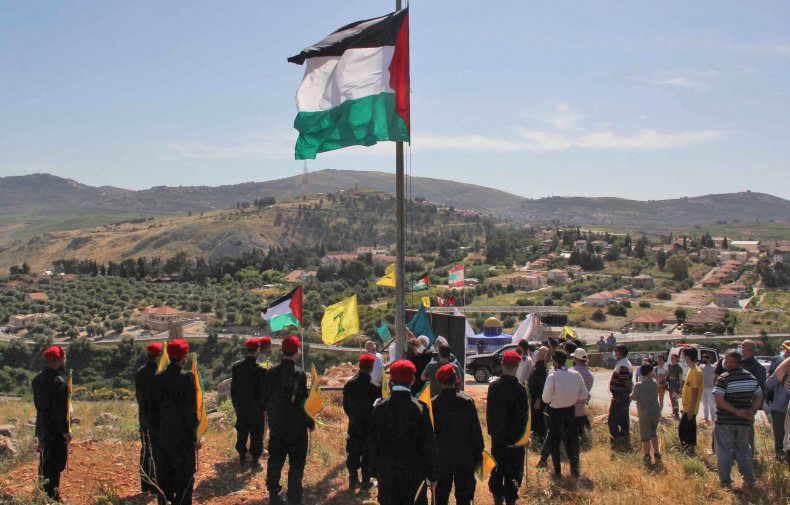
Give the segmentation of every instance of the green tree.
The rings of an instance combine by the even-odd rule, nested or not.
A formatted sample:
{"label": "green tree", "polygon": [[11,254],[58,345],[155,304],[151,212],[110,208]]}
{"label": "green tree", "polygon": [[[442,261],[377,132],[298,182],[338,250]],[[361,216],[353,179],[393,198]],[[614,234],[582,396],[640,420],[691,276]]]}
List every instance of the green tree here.
{"label": "green tree", "polygon": [[688,262],[685,256],[677,255],[672,255],[666,262],[666,270],[671,273],[674,281],[681,281],[688,278]]}

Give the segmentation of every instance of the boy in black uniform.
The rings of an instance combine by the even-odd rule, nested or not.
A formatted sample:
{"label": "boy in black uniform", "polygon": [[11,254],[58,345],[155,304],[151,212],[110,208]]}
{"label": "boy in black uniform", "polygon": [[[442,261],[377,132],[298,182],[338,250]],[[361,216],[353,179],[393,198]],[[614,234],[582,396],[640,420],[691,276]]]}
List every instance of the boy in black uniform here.
{"label": "boy in black uniform", "polygon": [[167,351],[170,361],[166,369],[154,376],[152,387],[152,433],[155,440],[156,452],[155,456],[157,483],[162,493],[158,497],[158,504],[191,505],[196,467],[197,428],[198,424],[195,379],[191,372],[182,368],[186,365],[189,346],[185,340],[175,339],[167,343]]}
{"label": "boy in black uniform", "polygon": [[475,468],[481,461],[484,447],[483,437],[478,415],[473,399],[456,390],[456,370],[452,364],[445,364],[435,372],[441,388],[440,394],[433,398],[432,402],[435,426],[434,427],[439,456],[439,474],[436,492],[436,505],[447,505],[453,483],[455,481],[455,496],[457,505],[470,505],[474,497],[476,483],[474,474]]}
{"label": "boy in black uniform", "polygon": [[269,464],[267,469],[266,484],[269,494],[269,504],[283,504],[279,495],[281,488],[279,481],[286,456],[289,462],[287,499],[289,504],[298,505],[302,503],[303,491],[302,482],[307,453],[308,439],[307,429],[314,430],[315,422],[305,411],[303,405],[307,397],[306,376],[303,370],[295,365],[295,358],[302,343],[296,336],[289,336],[282,340],[283,361],[270,369],[266,379],[264,398],[269,424],[270,433],[269,446]]}
{"label": "boy in black uniform", "polygon": [[360,371],[343,386],[343,409],[349,419],[346,448],[347,456],[346,465],[349,472],[349,489],[354,490],[360,483],[357,471],[361,468],[362,480],[362,488],[366,490],[371,488],[371,471],[367,448],[367,438],[373,411],[374,402],[381,397],[381,387],[372,382],[372,378],[370,374],[375,362],[375,356],[371,354],[363,354],[358,359]]}
{"label": "boy in black uniform", "polygon": [[492,383],[488,390],[486,415],[488,431],[492,442],[492,455],[497,464],[489,480],[489,488],[493,495],[495,505],[512,505],[516,503],[523,475],[525,447],[514,448],[508,447],[518,441],[526,428],[528,402],[526,390],[518,381],[515,376],[521,357],[516,352],[508,351],[503,354],[502,361],[503,375]]}
{"label": "boy in black uniform", "polygon": [[239,463],[243,466],[248,450],[246,441],[249,437],[249,451],[252,457],[251,466],[252,471],[256,472],[262,469],[259,461],[263,451],[264,410],[263,401],[263,392],[265,385],[265,378],[268,371],[258,365],[257,360],[259,353],[260,340],[256,338],[250,338],[245,343],[246,357],[233,365],[230,397],[236,413],[236,421],[235,428],[237,432],[236,449],[239,456]]}
{"label": "boy in black uniform", "polygon": [[158,361],[163,349],[162,342],[149,343],[146,349],[148,358],[145,364],[136,371],[134,378],[136,399],[138,404],[138,410],[139,430],[141,439],[140,460],[140,466],[141,492],[146,493],[156,493],[156,488],[153,484],[156,478],[154,461],[155,445],[151,435],[152,417],[151,412],[152,390],[153,380],[158,368]]}
{"label": "boy in black uniform", "polygon": [[415,497],[427,478],[430,482],[430,488],[435,492],[438,475],[438,453],[429,412],[427,406],[411,396],[410,386],[415,382],[416,368],[412,362],[407,360],[401,360],[392,364],[390,368],[391,395],[377,403],[373,412],[368,443],[370,453],[375,466],[375,473],[378,479],[378,498],[380,505],[417,505],[428,503],[424,487],[415,503]]}
{"label": "boy in black uniform", "polygon": [[63,348],[54,346],[44,350],[45,367],[43,371],[36,375],[32,382],[34,404],[37,411],[35,433],[38,440],[39,462],[38,475],[46,494],[55,501],[60,501],[60,474],[66,466],[68,447],[71,437],[69,429],[68,394],[66,382],[58,373],[65,369],[66,357]]}

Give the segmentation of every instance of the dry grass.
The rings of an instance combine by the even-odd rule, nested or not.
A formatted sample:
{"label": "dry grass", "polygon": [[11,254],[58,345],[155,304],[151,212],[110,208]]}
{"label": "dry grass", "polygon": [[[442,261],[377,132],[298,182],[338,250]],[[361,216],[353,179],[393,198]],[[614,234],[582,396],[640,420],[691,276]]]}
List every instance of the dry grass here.
{"label": "dry grass", "polygon": [[[706,502],[729,504],[790,504],[790,483],[787,467],[773,461],[770,426],[758,427],[757,485],[755,491],[740,491],[740,478],[734,470],[735,491],[722,490],[717,481],[714,457],[707,454],[710,443],[710,427],[700,424],[698,458],[688,458],[680,454],[673,421],[663,420],[662,433],[663,468],[645,468],[639,453],[615,454],[609,449],[606,425],[595,425],[592,448],[582,453],[582,480],[576,485],[567,478],[554,483],[547,472],[534,469],[538,456],[533,448],[529,453],[529,469],[523,490],[522,503],[622,504],[649,503],[696,504]],[[135,505],[152,504],[155,500],[138,495],[136,421],[136,407],[128,402],[77,403],[77,414],[82,420],[76,430],[69,468],[63,477],[63,495],[74,505],[125,503]],[[375,495],[346,492],[346,473],[344,464],[345,418],[340,407],[338,393],[327,393],[325,397],[326,410],[320,415],[325,424],[312,435],[306,475],[305,504],[358,505],[375,503]],[[234,432],[231,425],[212,424],[202,451],[195,489],[195,503],[213,505],[268,504],[263,474],[252,475],[235,463]],[[0,463],[0,502],[22,505],[46,503],[34,493],[36,461],[32,430],[21,426],[34,412],[27,401],[0,402],[0,424],[10,417],[19,418],[18,437],[21,450],[16,459]],[[93,420],[101,411],[121,416],[114,428],[93,427]],[[475,501],[477,505],[493,504],[485,483],[478,483]],[[484,423],[485,398],[476,398]],[[2,501],[3,492],[12,494],[15,498]]]}

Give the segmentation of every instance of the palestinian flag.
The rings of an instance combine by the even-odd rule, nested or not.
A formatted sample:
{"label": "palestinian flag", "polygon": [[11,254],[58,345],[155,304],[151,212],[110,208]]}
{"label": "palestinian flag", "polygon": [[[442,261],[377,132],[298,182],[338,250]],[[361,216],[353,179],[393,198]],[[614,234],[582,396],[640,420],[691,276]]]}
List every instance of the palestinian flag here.
{"label": "palestinian flag", "polygon": [[279,331],[289,325],[298,327],[302,325],[302,286],[300,285],[290,292],[271,303],[261,312],[261,317],[267,321],[272,331]]}
{"label": "palestinian flag", "polygon": [[295,159],[315,159],[317,153],[358,145],[371,146],[380,141],[409,141],[409,90],[409,49],[408,8],[376,18],[352,23],[337,30],[323,40],[287,60],[292,63],[306,64],[303,80],[297,92],[296,101],[298,113],[293,125],[299,132],[295,150]]}
{"label": "palestinian flag", "polygon": [[426,272],[422,277],[414,282],[412,289],[412,291],[419,291],[428,289],[430,286],[428,273]]}

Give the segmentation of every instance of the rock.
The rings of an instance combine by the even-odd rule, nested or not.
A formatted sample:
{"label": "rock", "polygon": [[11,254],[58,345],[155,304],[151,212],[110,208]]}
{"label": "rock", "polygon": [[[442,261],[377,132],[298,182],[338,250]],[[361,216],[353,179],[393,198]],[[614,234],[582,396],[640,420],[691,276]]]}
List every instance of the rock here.
{"label": "rock", "polygon": [[230,394],[231,384],[232,379],[226,379],[219,384],[217,394],[217,403],[218,405],[222,403],[230,398]]}
{"label": "rock", "polygon": [[204,401],[206,405],[207,411],[211,412],[217,409],[218,403],[217,399],[218,399],[218,392],[206,392],[204,395]]}
{"label": "rock", "polygon": [[209,422],[213,421],[219,424],[225,424],[226,420],[226,415],[220,412],[213,412],[208,414],[208,418]]}
{"label": "rock", "polygon": [[99,426],[114,425],[118,420],[118,416],[108,413],[101,413],[94,419],[93,423],[95,426]]}
{"label": "rock", "polygon": [[4,436],[0,436],[0,458],[9,458],[15,456],[18,451],[15,445],[11,439]]}
{"label": "rock", "polygon": [[16,431],[15,426],[11,425],[0,425],[0,436],[2,436],[10,438],[15,438],[16,436]]}
{"label": "rock", "polygon": [[14,417],[11,417],[7,419],[7,423],[10,424],[14,424],[14,425],[19,423],[19,419]]}
{"label": "rock", "polygon": [[71,422],[72,425],[80,425],[81,423],[81,418],[76,417],[72,417]]}

